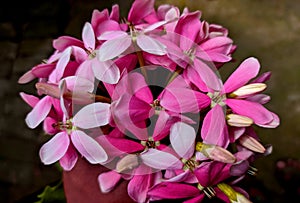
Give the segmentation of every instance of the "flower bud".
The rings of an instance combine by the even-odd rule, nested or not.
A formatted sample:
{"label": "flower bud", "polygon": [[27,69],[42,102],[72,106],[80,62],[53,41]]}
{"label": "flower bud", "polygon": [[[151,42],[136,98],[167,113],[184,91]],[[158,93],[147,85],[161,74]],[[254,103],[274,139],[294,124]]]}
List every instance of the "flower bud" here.
{"label": "flower bud", "polygon": [[60,90],[58,86],[54,84],[52,84],[39,82],[37,83],[36,83],[35,87],[36,87],[38,92],[40,93],[38,94],[44,94],[55,98],[59,98],[60,96]]}
{"label": "flower bud", "polygon": [[241,136],[239,139],[239,143],[243,146],[252,151],[260,153],[264,153],[266,149],[265,148],[262,144],[261,144],[254,138],[250,136],[245,134],[246,135]]}
{"label": "flower bud", "polygon": [[119,161],[116,166],[116,171],[119,173],[121,173],[127,170],[131,170],[139,165],[138,156],[135,154],[128,154]]}
{"label": "flower bud", "polygon": [[196,146],[196,151],[198,151],[200,152],[207,157],[213,160],[218,161],[225,163],[234,163],[236,160],[235,156],[232,153],[225,149],[216,145],[205,144],[201,142],[198,142]]}
{"label": "flower bud", "polygon": [[229,97],[233,97],[231,98],[238,97],[244,97],[257,93],[261,92],[267,88],[266,84],[262,83],[253,83],[251,84],[250,84],[243,86],[240,88],[236,90],[230,94],[229,93]]}
{"label": "flower bud", "polygon": [[228,125],[238,127],[247,127],[252,125],[253,124],[253,120],[252,119],[245,116],[243,116],[235,114],[228,114],[226,117]]}

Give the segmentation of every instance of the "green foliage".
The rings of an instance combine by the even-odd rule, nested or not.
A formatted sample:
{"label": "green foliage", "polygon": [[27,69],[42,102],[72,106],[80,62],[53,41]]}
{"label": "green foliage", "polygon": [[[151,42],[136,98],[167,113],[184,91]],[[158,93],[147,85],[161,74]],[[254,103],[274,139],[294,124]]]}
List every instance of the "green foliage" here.
{"label": "green foliage", "polygon": [[34,203],[64,203],[66,202],[64,193],[62,181],[60,181],[57,185],[53,186],[51,186],[47,185],[44,189],[42,193],[37,196],[40,199]]}

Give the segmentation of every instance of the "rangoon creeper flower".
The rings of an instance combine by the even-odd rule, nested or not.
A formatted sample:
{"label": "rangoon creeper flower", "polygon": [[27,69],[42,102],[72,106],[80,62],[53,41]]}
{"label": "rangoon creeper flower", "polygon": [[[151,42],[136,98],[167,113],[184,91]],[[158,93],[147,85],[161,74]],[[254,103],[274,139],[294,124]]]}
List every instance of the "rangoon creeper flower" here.
{"label": "rangoon creeper flower", "polygon": [[51,164],[59,160],[61,164],[65,169],[70,170],[73,168],[77,160],[77,155],[73,148],[69,148],[71,140],[72,144],[81,155],[87,159],[90,163],[95,164],[101,163],[107,161],[107,155],[103,148],[94,139],[89,136],[83,131],[79,128],[87,129],[105,125],[109,123],[110,113],[109,109],[110,105],[103,103],[96,103],[88,105],[84,107],[71,118],[69,117],[69,113],[65,105],[63,94],[66,90],[66,84],[64,80],[60,83],[61,95],[61,107],[64,113],[64,120],[56,124],[61,131],[57,134],[41,147],[39,154],[41,159],[44,164]]}
{"label": "rangoon creeper flower", "polygon": [[142,203],[160,200],[181,200],[186,203],[195,203],[216,197],[222,201],[234,203],[247,203],[252,201],[249,195],[241,188],[236,185],[248,175],[256,175],[258,170],[251,165],[258,158],[269,155],[272,151],[272,145],[262,143],[253,125],[266,128],[276,128],[280,121],[279,117],[264,107],[272,98],[262,92],[267,88],[266,82],[272,76],[270,71],[257,76],[260,70],[260,64],[256,58],[250,57],[243,61],[224,83],[217,70],[226,63],[232,61],[232,54],[236,48],[228,34],[228,30],[221,25],[211,24],[201,19],[201,11],[189,11],[188,7],[182,10],[172,5],[164,4],[155,9],[155,0],[134,0],[126,18],[121,18],[118,5],[113,5],[111,11],[94,9],[90,21],[85,23],[82,30],[81,40],[70,36],[61,36],[54,40],[52,44],[54,51],[50,57],[26,72],[18,81],[21,85],[36,80],[37,97],[21,92],[20,96],[32,109],[26,116],[25,121],[29,128],[35,128],[43,122],[43,130],[52,137],[40,149],[39,154],[42,162],[47,165],[59,161],[60,166],[66,171],[72,170],[80,156],[90,163],[105,166],[109,170],[98,175],[99,192],[108,193],[113,191],[123,179],[128,181],[127,192],[133,201]]}

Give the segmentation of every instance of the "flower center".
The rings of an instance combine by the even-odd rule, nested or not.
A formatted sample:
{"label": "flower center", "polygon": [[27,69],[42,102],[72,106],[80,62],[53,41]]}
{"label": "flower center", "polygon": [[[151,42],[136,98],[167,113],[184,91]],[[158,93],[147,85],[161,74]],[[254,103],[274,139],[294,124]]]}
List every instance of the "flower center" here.
{"label": "flower center", "polygon": [[152,104],[149,105],[154,108],[155,112],[155,115],[159,115],[159,112],[164,109],[163,108],[160,104],[160,101],[157,99],[155,99]]}
{"label": "flower center", "polygon": [[72,121],[73,120],[69,119],[65,122],[59,122],[52,124],[52,127],[58,129],[58,130],[67,131],[68,133],[69,135],[71,131],[76,130],[76,125],[75,127],[72,123]]}
{"label": "flower center", "polygon": [[160,141],[154,141],[152,137],[149,137],[148,140],[145,140],[141,141],[141,143],[144,147],[145,145],[145,148],[155,148],[160,145]]}
{"label": "flower center", "polygon": [[191,61],[194,61],[195,57],[195,50],[196,49],[192,48],[188,50],[185,50],[183,53],[187,56],[188,56]]}
{"label": "flower center", "polygon": [[96,57],[96,52],[90,48],[86,50],[86,51],[88,55],[89,59],[92,59]]}
{"label": "flower center", "polygon": [[214,93],[208,92],[207,94],[211,99],[211,108],[212,108],[218,104],[221,106],[225,106],[226,105],[225,103],[226,95],[224,94],[219,93],[221,92],[212,92]]}
{"label": "flower center", "polygon": [[190,158],[189,160],[187,160],[183,158],[180,160],[184,163],[183,170],[187,171],[186,170],[194,171],[197,166],[199,166],[199,164],[195,157]]}

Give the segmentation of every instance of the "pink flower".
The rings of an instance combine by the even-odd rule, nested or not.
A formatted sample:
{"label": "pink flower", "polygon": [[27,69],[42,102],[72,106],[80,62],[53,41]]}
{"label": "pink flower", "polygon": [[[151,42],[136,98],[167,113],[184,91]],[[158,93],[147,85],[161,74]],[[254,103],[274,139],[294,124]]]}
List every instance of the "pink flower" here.
{"label": "pink flower", "polygon": [[[64,101],[63,94],[66,90],[66,85],[64,81],[60,84],[61,92],[61,107],[64,114],[64,119],[60,122],[57,123],[57,127],[61,130],[57,134],[41,147],[39,154],[41,159],[44,164],[51,164],[59,160],[60,160],[60,163],[65,170],[71,170],[74,166],[77,160],[77,156],[76,152],[73,147],[75,147],[77,151],[91,163],[95,164],[107,161],[107,154],[99,143],[91,137],[86,134],[83,130],[79,130],[78,128],[83,129],[87,129],[105,125],[108,124],[110,116],[109,104],[100,103],[95,103],[85,106],[71,118],[69,116],[69,112],[66,107]],[[73,142],[71,146],[70,140]]]}

